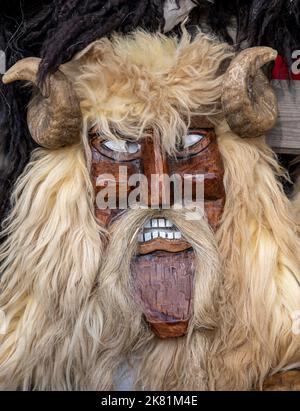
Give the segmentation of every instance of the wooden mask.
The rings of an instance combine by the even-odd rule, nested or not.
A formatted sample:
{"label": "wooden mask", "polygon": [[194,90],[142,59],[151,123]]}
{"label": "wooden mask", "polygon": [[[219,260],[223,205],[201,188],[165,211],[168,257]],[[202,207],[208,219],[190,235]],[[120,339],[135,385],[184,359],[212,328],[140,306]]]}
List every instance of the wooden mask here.
{"label": "wooden mask", "polygon": [[[224,170],[213,125],[204,117],[194,117],[188,135],[175,156],[170,156],[165,152],[160,143],[160,136],[152,130],[148,135],[137,142],[110,142],[101,137],[101,131],[93,129],[90,133],[90,142],[92,153],[92,179],[96,195],[109,183],[102,176],[109,174],[114,176],[117,182],[118,188],[123,185],[122,195],[128,197],[132,188],[125,183],[124,187],[124,176],[120,174],[120,165],[126,168],[127,180],[131,175],[141,173],[147,178],[149,187],[143,203],[147,206],[153,206],[152,196],[157,199],[156,208],[163,208],[163,196],[165,188],[163,183],[156,186],[150,184],[151,175],[180,175],[189,174],[193,180],[193,195],[197,175],[204,175],[204,202],[207,219],[213,230],[216,230],[223,211],[225,196],[223,181]],[[148,220],[139,236],[138,252],[131,264],[131,271],[135,296],[141,305],[144,315],[155,333],[162,338],[182,336],[186,333],[192,309],[195,263],[194,252],[189,243],[183,238],[181,233],[171,221],[163,217],[163,209],[161,209],[161,218],[152,218]],[[95,208],[96,217],[103,226],[108,227],[112,222],[117,220],[126,210],[117,207],[124,201],[118,196],[116,209],[100,209],[96,203]],[[174,198],[171,188],[170,199]],[[129,147],[126,153],[125,144]]]}

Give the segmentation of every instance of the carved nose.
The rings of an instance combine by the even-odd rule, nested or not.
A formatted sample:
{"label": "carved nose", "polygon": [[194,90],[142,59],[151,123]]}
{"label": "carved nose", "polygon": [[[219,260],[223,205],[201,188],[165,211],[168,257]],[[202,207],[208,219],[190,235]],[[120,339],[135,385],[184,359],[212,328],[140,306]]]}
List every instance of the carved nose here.
{"label": "carved nose", "polygon": [[148,181],[148,193],[145,193],[143,199],[146,204],[151,207],[158,208],[165,204],[167,202],[168,204],[170,195],[169,190],[168,178],[163,178],[169,176],[169,171],[167,157],[165,152],[161,146],[160,137],[154,133],[152,137],[146,138],[142,146],[142,153],[144,173]]}

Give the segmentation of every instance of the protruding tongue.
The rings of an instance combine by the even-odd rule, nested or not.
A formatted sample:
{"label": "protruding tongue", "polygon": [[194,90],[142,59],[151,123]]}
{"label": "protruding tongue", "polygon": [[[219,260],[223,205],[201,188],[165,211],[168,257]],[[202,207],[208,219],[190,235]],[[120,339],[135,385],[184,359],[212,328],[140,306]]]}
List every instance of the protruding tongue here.
{"label": "protruding tongue", "polygon": [[195,266],[195,256],[193,250],[189,249],[181,252],[176,253],[161,251],[157,251],[150,254],[136,256],[132,262],[131,271],[133,279],[134,289],[135,294],[142,307],[144,315],[151,326],[156,335],[162,338],[179,337],[186,334],[189,322],[192,312]]}

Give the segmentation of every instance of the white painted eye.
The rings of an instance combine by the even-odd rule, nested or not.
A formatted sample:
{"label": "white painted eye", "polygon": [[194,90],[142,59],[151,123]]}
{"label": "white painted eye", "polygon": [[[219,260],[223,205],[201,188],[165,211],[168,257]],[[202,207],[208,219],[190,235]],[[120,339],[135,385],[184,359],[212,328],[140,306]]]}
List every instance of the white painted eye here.
{"label": "white painted eye", "polygon": [[200,141],[204,138],[204,135],[194,133],[196,134],[189,134],[183,137],[182,142],[182,148],[185,149],[191,147]]}
{"label": "white painted eye", "polygon": [[138,143],[132,142],[128,142],[127,141],[126,146],[128,153],[133,154],[137,153],[140,149],[141,147]]}
{"label": "white painted eye", "polygon": [[107,140],[102,143],[103,146],[108,149],[115,152],[126,153],[133,154],[137,153],[140,149],[140,145],[138,143],[121,140],[117,141]]}

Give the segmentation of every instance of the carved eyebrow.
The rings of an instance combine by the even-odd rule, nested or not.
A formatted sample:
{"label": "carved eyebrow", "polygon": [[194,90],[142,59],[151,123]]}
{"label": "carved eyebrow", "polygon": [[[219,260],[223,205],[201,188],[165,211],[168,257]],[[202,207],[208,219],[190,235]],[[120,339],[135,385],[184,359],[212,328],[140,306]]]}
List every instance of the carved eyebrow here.
{"label": "carved eyebrow", "polygon": [[96,132],[88,132],[88,137],[91,139],[97,138],[97,137],[101,139],[102,137],[103,141],[124,141],[132,143],[139,143],[137,142],[140,141],[135,138],[131,138],[126,136],[120,137],[122,136],[116,136],[115,135],[116,139],[112,139],[106,136],[105,136],[100,132],[94,131]]}
{"label": "carved eyebrow", "polygon": [[214,129],[215,127],[213,123],[205,116],[194,116],[192,117],[191,118],[189,128],[193,128],[208,129]]}
{"label": "carved eyebrow", "polygon": [[[96,126],[93,126],[88,132],[88,136],[91,137],[105,137],[102,132],[101,129]],[[113,130],[112,131],[112,135],[113,133],[115,137],[120,140],[132,141],[136,141],[136,139],[132,137],[128,136],[122,135],[120,133]]]}
{"label": "carved eyebrow", "polygon": [[[130,135],[121,134],[120,131],[117,131],[113,129],[111,131],[112,133],[117,139],[132,142],[138,142],[142,137],[146,137],[152,135],[153,133],[153,129],[149,128],[148,128],[144,130],[144,131],[141,138],[137,138],[136,136]],[[105,138],[109,140],[109,137],[105,136],[102,132],[98,125],[94,125],[96,126],[91,127],[88,132],[88,136],[91,138],[96,137],[101,137]]]}

